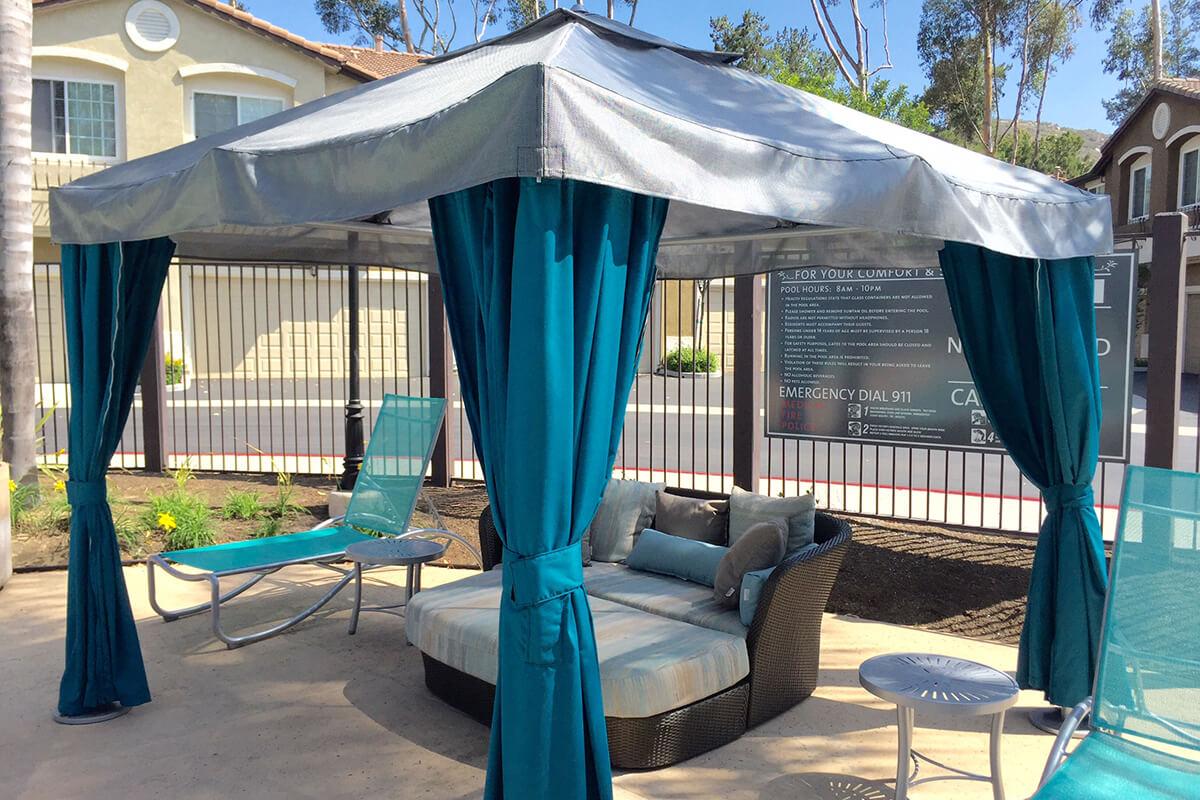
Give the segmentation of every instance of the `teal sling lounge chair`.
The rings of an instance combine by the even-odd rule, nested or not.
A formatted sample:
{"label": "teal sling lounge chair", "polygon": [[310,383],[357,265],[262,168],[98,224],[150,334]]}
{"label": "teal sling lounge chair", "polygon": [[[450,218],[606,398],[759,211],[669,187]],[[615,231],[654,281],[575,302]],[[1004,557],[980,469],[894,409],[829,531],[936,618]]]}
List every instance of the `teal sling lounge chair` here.
{"label": "teal sling lounge chair", "polygon": [[[1072,711],[1059,732],[1034,800],[1133,798],[1140,800],[1200,798],[1200,475],[1129,466],[1121,512],[1121,522],[1113,558],[1093,694]],[[1083,716],[1091,713],[1091,732],[1068,757],[1066,749]]]}
{"label": "teal sling lounge chair", "polygon": [[[362,528],[385,536],[442,538],[459,541],[475,553],[475,547],[458,535],[438,528],[409,530],[408,524],[418,499],[435,442],[444,418],[445,399],[385,395],[345,516],[333,518],[308,531],[155,554],[147,558],[149,599],[154,610],[167,622],[212,610],[213,635],[231,648],[266,639],[288,629],[318,611],[354,578],[353,570],[338,566],[350,544],[378,537],[362,532]],[[284,567],[305,564],[322,566],[340,574],[340,578],[319,600],[292,618],[261,631],[238,636],[228,634],[221,628],[220,607],[268,576]],[[155,591],[156,568],[185,581],[208,581],[212,598],[203,604],[176,610],[161,609]],[[222,578],[249,576],[243,582],[223,594],[220,587]],[[435,524],[441,525],[436,509],[429,504]]]}

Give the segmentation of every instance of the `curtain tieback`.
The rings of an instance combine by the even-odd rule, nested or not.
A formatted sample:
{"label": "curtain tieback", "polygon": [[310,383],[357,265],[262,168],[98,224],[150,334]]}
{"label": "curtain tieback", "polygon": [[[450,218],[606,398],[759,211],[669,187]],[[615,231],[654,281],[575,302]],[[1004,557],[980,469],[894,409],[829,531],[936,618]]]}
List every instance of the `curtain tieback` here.
{"label": "curtain tieback", "polygon": [[583,586],[583,577],[581,541],[561,548],[529,556],[524,556],[506,548],[503,563],[503,582],[506,592],[518,608],[530,607],[563,595]]}
{"label": "curtain tieback", "polygon": [[72,507],[77,507],[90,504],[101,504],[107,502],[107,490],[105,478],[94,480],[69,480],[66,484],[66,490],[69,503]]}
{"label": "curtain tieback", "polygon": [[567,617],[566,603],[569,595],[583,586],[583,575],[581,541],[562,548],[538,554],[524,556],[506,548],[503,563],[502,578],[505,595],[510,598],[517,614],[522,621],[515,629],[527,664],[550,665],[558,662],[561,649],[559,645]]}
{"label": "curtain tieback", "polygon": [[1073,508],[1086,508],[1094,506],[1094,495],[1091,485],[1079,485],[1061,484],[1043,489],[1043,496],[1048,510],[1052,511]]}

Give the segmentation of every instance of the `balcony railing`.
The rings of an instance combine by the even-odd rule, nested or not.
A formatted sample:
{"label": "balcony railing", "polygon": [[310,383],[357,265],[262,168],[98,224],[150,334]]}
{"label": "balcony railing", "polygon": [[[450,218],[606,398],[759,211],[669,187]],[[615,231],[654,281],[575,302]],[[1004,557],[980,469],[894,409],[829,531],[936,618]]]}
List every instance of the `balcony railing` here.
{"label": "balcony railing", "polygon": [[34,190],[47,190],[99,171],[107,167],[108,163],[94,160],[84,156],[52,155],[35,155],[32,160],[32,181]]}

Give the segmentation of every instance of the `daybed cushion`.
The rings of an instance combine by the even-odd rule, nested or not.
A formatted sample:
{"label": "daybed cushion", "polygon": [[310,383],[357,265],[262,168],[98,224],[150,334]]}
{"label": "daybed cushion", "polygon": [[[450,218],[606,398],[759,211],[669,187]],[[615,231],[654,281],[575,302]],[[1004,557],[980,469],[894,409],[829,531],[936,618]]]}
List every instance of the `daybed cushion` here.
{"label": "daybed cushion", "polygon": [[[749,662],[744,638],[657,616],[599,598],[589,597],[598,648],[605,716],[620,718],[643,718],[683,707],[736,685],[749,674]],[[432,658],[494,685],[497,677],[499,604],[501,591],[500,568],[418,593],[407,606],[406,631],[409,641]]]}
{"label": "daybed cushion", "polygon": [[675,578],[637,571],[626,566],[596,562],[585,571],[585,588],[589,595],[618,603],[661,616],[745,638],[747,627],[742,624],[737,610],[723,608],[713,597],[713,590],[709,587]]}
{"label": "daybed cushion", "polygon": [[655,513],[657,492],[666,485],[662,483],[649,483],[631,480],[609,479],[602,500],[588,529],[592,560],[608,562],[619,562],[630,554],[638,534],[652,522]]}

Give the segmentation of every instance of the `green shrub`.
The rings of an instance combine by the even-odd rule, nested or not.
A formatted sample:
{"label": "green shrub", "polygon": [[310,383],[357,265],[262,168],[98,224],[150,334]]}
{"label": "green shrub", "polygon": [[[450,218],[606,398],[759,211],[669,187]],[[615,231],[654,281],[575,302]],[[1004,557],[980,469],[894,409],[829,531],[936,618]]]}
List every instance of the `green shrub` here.
{"label": "green shrub", "polygon": [[143,555],[146,536],[143,528],[136,519],[132,517],[127,507],[115,505],[110,499],[110,505],[113,510],[113,521],[118,543],[123,550],[133,557],[139,557]]}
{"label": "green shrub", "polygon": [[300,513],[306,510],[303,507],[293,502],[292,498],[294,491],[294,484],[291,474],[280,472],[277,475],[277,491],[275,496],[265,505],[264,510],[267,516],[276,520],[280,520],[294,513]]}
{"label": "green shrub", "polygon": [[149,506],[143,513],[140,520],[142,530],[161,530],[165,535],[164,550],[176,550],[211,545],[215,542],[211,519],[211,511],[203,501],[187,494],[180,488],[166,494],[152,497]]}
{"label": "green shrub", "polygon": [[186,369],[184,360],[173,358],[168,355],[165,360],[165,384],[171,386],[182,384],[184,381]]}
{"label": "green shrub", "polygon": [[715,355],[702,348],[681,347],[668,352],[664,360],[664,364],[667,370],[678,372],[713,373],[718,370],[718,360]]}
{"label": "green shrub", "polygon": [[69,530],[71,513],[71,508],[65,492],[65,487],[60,489],[56,487],[54,491],[45,496],[36,510],[30,517],[30,521],[35,523],[42,531],[56,528],[63,531]]}
{"label": "green shrub", "polygon": [[30,520],[30,518],[37,506],[40,498],[39,487],[34,483],[17,482],[9,480],[9,505],[12,522],[14,526],[19,526]]}
{"label": "green shrub", "polygon": [[278,535],[284,532],[283,527],[283,521],[275,517],[267,517],[260,522],[251,533],[252,538],[264,538]]}
{"label": "green shrub", "polygon": [[256,519],[264,513],[265,509],[259,495],[252,491],[230,490],[227,494],[221,512],[221,516],[226,519],[234,519],[245,520]]}

